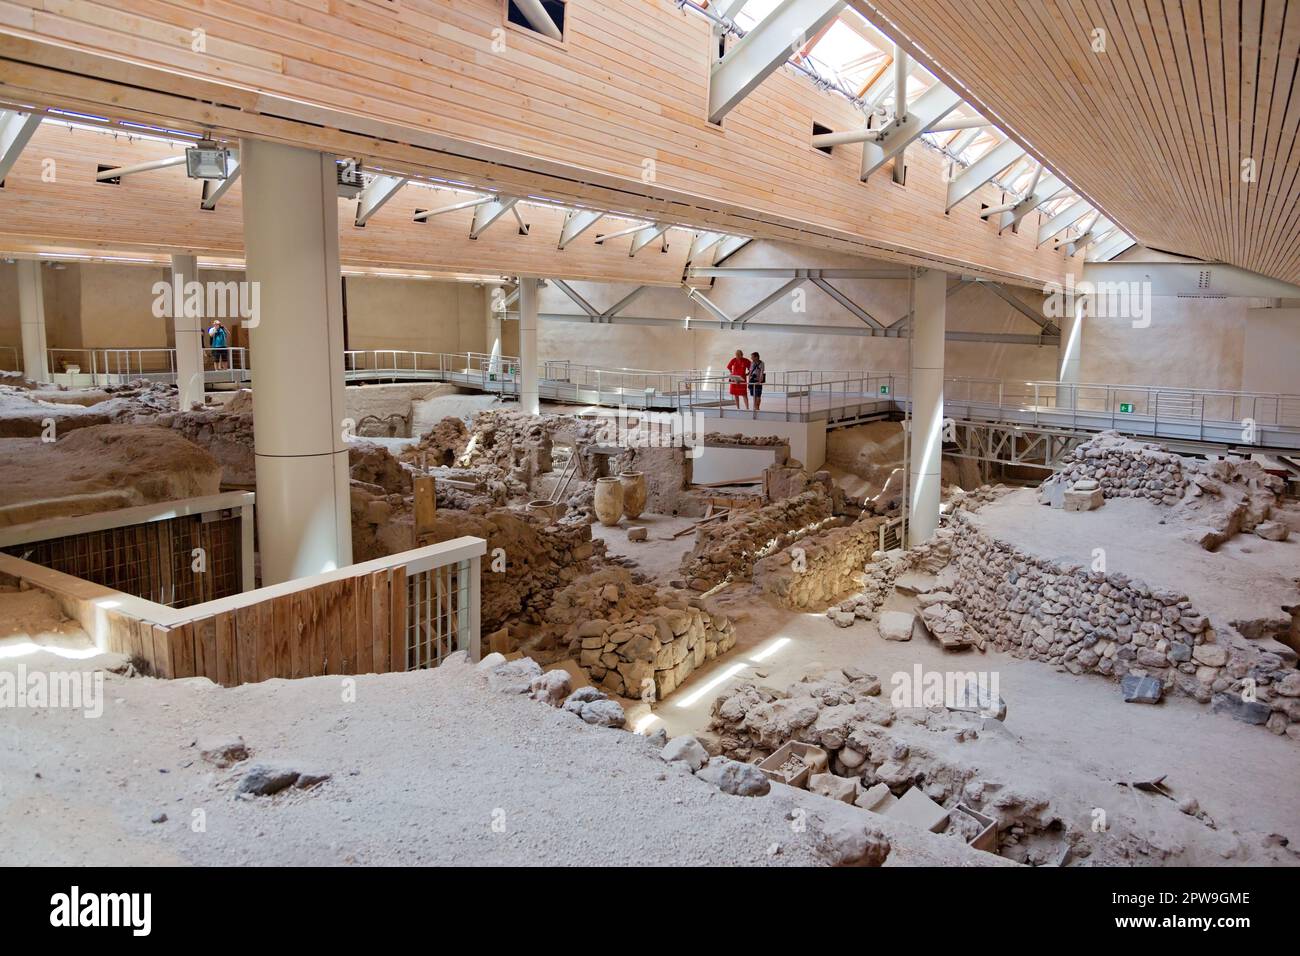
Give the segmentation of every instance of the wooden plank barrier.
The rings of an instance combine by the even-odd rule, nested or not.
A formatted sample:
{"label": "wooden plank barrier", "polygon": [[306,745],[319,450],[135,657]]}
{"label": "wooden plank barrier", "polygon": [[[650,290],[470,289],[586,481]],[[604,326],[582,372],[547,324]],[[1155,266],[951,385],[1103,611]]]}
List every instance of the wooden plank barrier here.
{"label": "wooden plank barrier", "polygon": [[[477,578],[479,560],[487,545],[479,538],[462,538],[320,575],[305,587],[291,582],[184,609],[167,608],[6,554],[0,554],[0,573],[16,576],[52,594],[66,613],[80,622],[102,650],[127,655],[142,669],[159,678],[205,677],[224,686],[281,678],[405,671],[414,659],[408,647],[408,562],[414,574],[428,574],[465,562],[467,574]],[[477,631],[477,606],[468,609]],[[471,633],[472,650],[477,647],[477,633]]]}

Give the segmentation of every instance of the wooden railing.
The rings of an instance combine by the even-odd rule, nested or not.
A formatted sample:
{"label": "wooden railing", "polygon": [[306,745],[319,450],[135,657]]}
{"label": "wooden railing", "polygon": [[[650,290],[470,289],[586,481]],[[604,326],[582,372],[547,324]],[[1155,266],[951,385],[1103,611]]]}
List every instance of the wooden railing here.
{"label": "wooden railing", "polygon": [[480,560],[487,546],[481,538],[461,538],[176,610],[1,553],[0,571],[52,594],[68,616],[78,621],[100,650],[126,654],[144,670],[160,678],[205,677],[225,686],[278,678],[402,671],[437,665],[450,651],[467,650],[475,661],[480,655],[479,600]]}

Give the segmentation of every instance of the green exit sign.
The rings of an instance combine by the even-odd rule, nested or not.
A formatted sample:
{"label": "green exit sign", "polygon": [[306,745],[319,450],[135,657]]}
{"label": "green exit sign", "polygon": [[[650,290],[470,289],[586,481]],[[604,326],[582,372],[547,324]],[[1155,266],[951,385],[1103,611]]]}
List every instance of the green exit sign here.
{"label": "green exit sign", "polygon": [[1134,411],[1134,407],[1132,403],[1120,403],[1120,413],[1131,413]]}
{"label": "green exit sign", "polygon": [[890,392],[890,385],[880,385],[879,388],[879,393],[882,395],[888,395]]}

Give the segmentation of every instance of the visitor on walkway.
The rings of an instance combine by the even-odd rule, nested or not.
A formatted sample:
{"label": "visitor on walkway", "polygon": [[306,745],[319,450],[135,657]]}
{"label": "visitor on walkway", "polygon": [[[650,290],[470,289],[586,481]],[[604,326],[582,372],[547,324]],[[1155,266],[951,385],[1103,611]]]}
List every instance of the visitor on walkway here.
{"label": "visitor on walkway", "polygon": [[207,331],[210,341],[210,346],[213,352],[214,366],[218,370],[227,368],[229,359],[228,342],[228,332],[219,319],[213,319],[212,325]]}
{"label": "visitor on walkway", "polygon": [[761,406],[763,387],[765,380],[765,365],[758,352],[752,352],[748,373],[748,391],[753,400],[753,408],[755,417]]}
{"label": "visitor on walkway", "polygon": [[733,399],[737,409],[741,408],[741,400],[744,399],[746,410],[749,406],[748,401],[746,384],[751,362],[744,357],[743,350],[737,349],[734,356],[727,364],[727,370],[729,374],[729,392]]}

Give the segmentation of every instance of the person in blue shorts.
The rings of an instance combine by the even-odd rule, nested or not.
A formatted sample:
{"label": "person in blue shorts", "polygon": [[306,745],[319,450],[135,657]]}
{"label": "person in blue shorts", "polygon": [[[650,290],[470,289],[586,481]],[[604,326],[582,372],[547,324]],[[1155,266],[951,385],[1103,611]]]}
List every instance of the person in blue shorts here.
{"label": "person in blue shorts", "polygon": [[748,392],[753,401],[753,408],[755,413],[760,410],[762,397],[763,385],[765,381],[765,365],[758,352],[752,352],[748,374]]}

